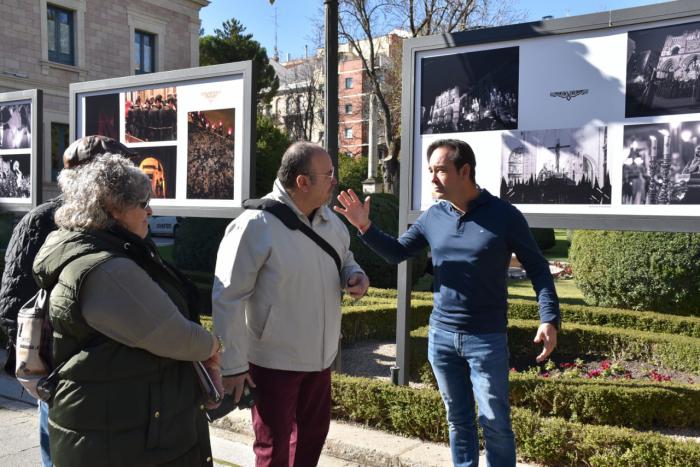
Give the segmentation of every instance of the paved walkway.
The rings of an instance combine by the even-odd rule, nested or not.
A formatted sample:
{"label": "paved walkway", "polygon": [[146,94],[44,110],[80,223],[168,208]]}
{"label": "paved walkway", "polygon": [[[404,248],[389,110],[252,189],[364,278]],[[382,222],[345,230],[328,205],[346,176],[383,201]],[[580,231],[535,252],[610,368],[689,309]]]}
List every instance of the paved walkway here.
{"label": "paved walkway", "polygon": [[[323,467],[386,466],[438,467],[451,465],[448,446],[394,435],[353,424],[333,421],[319,465]],[[18,382],[0,370],[0,457],[0,466],[24,467],[41,465],[38,444],[38,423],[35,400],[24,392]],[[211,441],[216,466],[254,466],[253,441],[249,410],[243,411],[236,410],[210,426]],[[0,350],[0,369],[5,359],[5,352]],[[482,456],[480,464],[485,465],[485,460]],[[527,467],[526,463],[517,466]]]}

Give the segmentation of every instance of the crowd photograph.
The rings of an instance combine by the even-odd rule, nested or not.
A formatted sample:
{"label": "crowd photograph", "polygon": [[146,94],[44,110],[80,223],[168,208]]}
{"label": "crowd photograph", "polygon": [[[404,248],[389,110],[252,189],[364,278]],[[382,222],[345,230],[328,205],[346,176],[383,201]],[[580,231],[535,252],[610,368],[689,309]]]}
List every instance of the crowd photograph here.
{"label": "crowd photograph", "polygon": [[166,87],[168,88],[153,89],[134,91],[125,93],[125,106],[124,110],[125,126],[125,139],[127,143],[173,141],[177,139],[177,87]]}
{"label": "crowd photograph", "polygon": [[464,53],[423,59],[421,63],[421,73],[424,78],[421,82],[420,134],[429,134],[512,129],[518,128],[518,84],[519,50],[516,46],[502,49]]}
{"label": "crowd photograph", "polygon": [[700,111],[700,22],[695,22],[657,28],[629,31],[628,38],[626,92],[626,117],[654,116],[659,115],[693,113]]}
{"label": "crowd photograph", "polygon": [[14,155],[8,155],[0,156],[0,198],[29,198],[31,194],[30,163],[30,154],[18,154]]}
{"label": "crowd photograph", "polygon": [[31,147],[31,108],[30,104],[17,104],[15,105],[0,105],[0,149],[8,150],[21,149],[27,149]]}
{"label": "crowd photograph", "polygon": [[219,110],[188,112],[187,194],[187,199],[232,199],[234,194],[234,154],[235,142],[234,137],[235,109],[223,109]]}
{"label": "crowd photograph", "polygon": [[697,204],[700,197],[700,121],[677,123],[661,123],[625,126],[622,168],[622,204],[642,205],[671,204]]}

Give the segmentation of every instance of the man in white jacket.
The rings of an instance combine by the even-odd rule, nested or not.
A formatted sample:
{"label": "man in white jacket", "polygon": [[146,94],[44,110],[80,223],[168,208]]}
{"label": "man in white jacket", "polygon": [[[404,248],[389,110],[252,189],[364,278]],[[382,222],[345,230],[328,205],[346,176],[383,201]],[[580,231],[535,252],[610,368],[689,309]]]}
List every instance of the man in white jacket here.
{"label": "man in white jacket", "polygon": [[257,466],[311,466],[317,464],[330,425],[331,365],[337,353],[341,322],[340,303],[343,289],[354,298],[363,297],[370,283],[349,249],[350,237],[346,227],[328,206],[337,182],[330,156],[320,146],[300,141],[290,146],[284,154],[272,192],[264,197],[285,203],[307,225],[333,247],[341,260],[340,274],[334,259],[302,231],[289,229],[275,215],[263,210],[247,210],[229,225],[219,248],[212,296],[215,333],[221,336],[225,349],[221,359],[225,390],[239,400],[245,382],[257,388],[256,404],[252,411]]}

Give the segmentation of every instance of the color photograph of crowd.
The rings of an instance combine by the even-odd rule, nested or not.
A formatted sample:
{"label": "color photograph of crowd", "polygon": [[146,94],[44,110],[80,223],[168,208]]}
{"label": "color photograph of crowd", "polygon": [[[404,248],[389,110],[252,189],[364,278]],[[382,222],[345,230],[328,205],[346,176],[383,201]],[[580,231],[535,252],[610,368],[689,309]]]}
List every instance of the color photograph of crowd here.
{"label": "color photograph of crowd", "polygon": [[124,110],[125,120],[125,143],[131,143],[173,141],[177,139],[177,98],[176,87],[142,90],[125,93],[125,106]]}
{"label": "color photograph of crowd", "polygon": [[30,165],[30,154],[18,154],[10,155],[0,156],[0,198],[29,198],[31,194]]}
{"label": "color photograph of crowd", "polygon": [[187,171],[187,199],[233,199],[234,187],[234,142],[235,109],[226,109],[188,112],[188,148]]}
{"label": "color photograph of crowd", "polygon": [[31,109],[30,104],[17,104],[13,105],[0,105],[0,149],[4,150],[27,149],[31,147]]}

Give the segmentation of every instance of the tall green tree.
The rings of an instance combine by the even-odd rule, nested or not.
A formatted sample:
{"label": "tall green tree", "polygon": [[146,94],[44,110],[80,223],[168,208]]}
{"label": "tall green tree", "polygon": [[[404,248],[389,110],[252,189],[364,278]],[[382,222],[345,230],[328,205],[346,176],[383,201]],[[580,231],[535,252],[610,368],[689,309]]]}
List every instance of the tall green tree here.
{"label": "tall green tree", "polygon": [[270,64],[266,50],[258,41],[254,40],[252,34],[245,33],[246,29],[237,19],[233,18],[224,22],[221,29],[216,29],[213,35],[200,36],[200,62],[202,66],[249,60],[253,61],[257,70],[258,104],[268,104],[277,92],[279,86],[279,82],[274,70]]}

